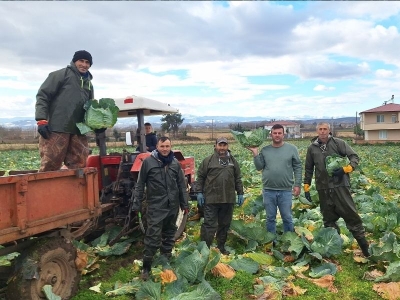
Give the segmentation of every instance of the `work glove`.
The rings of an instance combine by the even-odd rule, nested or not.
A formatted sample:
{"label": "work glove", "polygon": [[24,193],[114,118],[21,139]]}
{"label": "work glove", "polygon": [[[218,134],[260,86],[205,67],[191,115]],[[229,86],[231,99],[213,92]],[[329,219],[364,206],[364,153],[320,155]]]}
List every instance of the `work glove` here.
{"label": "work glove", "polygon": [[343,176],[345,173],[343,167],[341,168],[336,169],[332,172],[332,176],[337,178],[339,182],[340,181],[341,181],[343,177]]}
{"label": "work glove", "polygon": [[306,199],[310,202],[312,202],[310,194],[310,192],[305,192],[304,195]]}
{"label": "work glove", "polygon": [[303,186],[304,191],[304,195],[307,200],[311,202],[312,202],[309,190],[310,190],[310,188],[309,184],[304,184],[304,188]]}
{"label": "work glove", "polygon": [[142,209],[142,206],[140,201],[136,198],[134,198],[132,203],[132,207],[131,209],[137,213],[141,213]]}
{"label": "work glove", "polygon": [[244,201],[244,195],[238,195],[237,198],[237,204],[239,207],[242,206],[242,205]]}
{"label": "work glove", "polygon": [[93,131],[97,134],[99,134],[105,132],[107,128],[99,128],[101,129],[96,129]]}
{"label": "work glove", "polygon": [[187,207],[180,206],[181,210],[183,211],[184,215],[187,215],[189,212],[189,208]]}
{"label": "work glove", "polygon": [[204,205],[205,201],[205,199],[203,193],[198,193],[197,196],[197,201],[199,206],[202,207]]}
{"label": "work glove", "polygon": [[50,137],[51,131],[50,126],[48,124],[47,120],[39,120],[37,123],[38,129],[37,127],[38,132],[44,139],[48,139]]}

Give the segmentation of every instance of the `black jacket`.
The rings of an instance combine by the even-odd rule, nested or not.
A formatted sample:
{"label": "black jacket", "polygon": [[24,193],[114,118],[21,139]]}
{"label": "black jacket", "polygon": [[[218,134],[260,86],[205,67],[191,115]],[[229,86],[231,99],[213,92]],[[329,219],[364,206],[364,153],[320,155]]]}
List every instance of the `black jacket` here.
{"label": "black jacket", "polygon": [[47,120],[52,131],[81,135],[76,123],[84,122],[85,111],[84,106],[85,102],[94,98],[94,93],[91,81],[93,77],[91,73],[85,78],[80,74],[73,62],[65,68],[50,73],[39,89],[36,97],[35,120]]}
{"label": "black jacket", "polygon": [[344,141],[338,138],[330,137],[326,144],[326,149],[321,148],[322,145],[318,143],[318,138],[314,138],[310,146],[308,147],[306,156],[304,182],[306,184],[311,184],[312,177],[315,169],[315,181],[317,190],[333,188],[336,186],[350,186],[350,179],[348,174],[344,174],[342,181],[335,183],[333,177],[328,176],[325,163],[325,158],[334,154],[337,154],[343,157],[348,157],[351,166],[355,169],[359,162],[359,158],[356,152]]}
{"label": "black jacket", "polygon": [[[174,158],[170,164],[164,167],[163,168],[162,163],[157,156],[157,151],[153,151],[150,156],[143,161],[138,177],[137,184],[135,190],[135,197],[139,202],[143,202],[145,195],[148,207],[148,211],[152,216],[158,214],[163,215],[162,211],[166,213],[173,209],[179,208],[184,209],[188,208],[188,195],[186,189],[186,185],[183,171],[178,161]],[[146,189],[146,195],[145,194],[145,187]]]}

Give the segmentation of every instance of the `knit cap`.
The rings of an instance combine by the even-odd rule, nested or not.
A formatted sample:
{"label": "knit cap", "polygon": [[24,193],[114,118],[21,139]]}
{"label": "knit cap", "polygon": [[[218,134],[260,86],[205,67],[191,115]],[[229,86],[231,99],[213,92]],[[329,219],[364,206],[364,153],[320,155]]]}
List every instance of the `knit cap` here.
{"label": "knit cap", "polygon": [[85,50],[78,50],[80,51],[76,51],[74,55],[72,60],[74,63],[79,60],[82,59],[88,60],[91,66],[93,62],[91,54]]}

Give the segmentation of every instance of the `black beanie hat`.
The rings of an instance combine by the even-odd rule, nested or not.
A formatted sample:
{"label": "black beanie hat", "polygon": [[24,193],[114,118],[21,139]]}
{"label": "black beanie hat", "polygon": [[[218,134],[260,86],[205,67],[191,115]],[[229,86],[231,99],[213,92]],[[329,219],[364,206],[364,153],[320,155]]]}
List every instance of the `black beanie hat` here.
{"label": "black beanie hat", "polygon": [[89,61],[90,65],[92,65],[93,61],[92,62],[92,57],[90,53],[84,50],[78,50],[80,51],[76,51],[74,55],[72,60],[74,63],[78,60],[80,59],[84,59]]}

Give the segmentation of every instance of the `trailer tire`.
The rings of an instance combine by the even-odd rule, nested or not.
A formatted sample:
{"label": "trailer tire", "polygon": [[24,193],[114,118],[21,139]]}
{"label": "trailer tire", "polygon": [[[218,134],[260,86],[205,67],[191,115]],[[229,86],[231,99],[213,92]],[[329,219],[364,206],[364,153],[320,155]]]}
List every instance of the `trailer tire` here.
{"label": "trailer tire", "polygon": [[47,299],[42,290],[43,285],[51,285],[53,293],[61,297],[61,299],[69,299],[76,294],[81,276],[75,265],[76,253],[76,249],[71,242],[61,238],[40,239],[35,245],[25,251],[16,262],[14,272],[8,283],[7,292],[7,300],[14,300],[28,299],[35,300]]}

